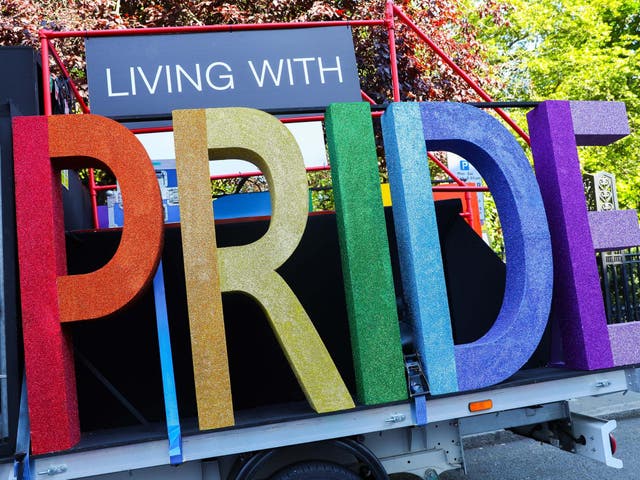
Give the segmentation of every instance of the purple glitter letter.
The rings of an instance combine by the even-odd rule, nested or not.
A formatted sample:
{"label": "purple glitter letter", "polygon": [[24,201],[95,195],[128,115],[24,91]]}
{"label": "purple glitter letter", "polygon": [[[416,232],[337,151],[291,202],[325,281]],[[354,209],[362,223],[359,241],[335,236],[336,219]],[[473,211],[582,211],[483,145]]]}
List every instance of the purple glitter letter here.
{"label": "purple glitter letter", "polygon": [[[560,327],[566,367],[590,370],[610,367],[629,361],[629,356],[615,353],[617,344],[627,353],[623,343],[614,339],[619,336],[612,334],[613,343],[609,341],[609,331],[607,327],[594,250],[594,244],[590,229],[576,144],[606,144],[628,135],[628,125],[620,120],[621,112],[625,114],[624,105],[611,102],[583,102],[549,101],[543,103],[528,114],[532,150],[538,179],[548,217],[553,247],[554,269],[554,294],[552,306],[552,320]],[[640,325],[628,323],[625,328],[635,331]]]}

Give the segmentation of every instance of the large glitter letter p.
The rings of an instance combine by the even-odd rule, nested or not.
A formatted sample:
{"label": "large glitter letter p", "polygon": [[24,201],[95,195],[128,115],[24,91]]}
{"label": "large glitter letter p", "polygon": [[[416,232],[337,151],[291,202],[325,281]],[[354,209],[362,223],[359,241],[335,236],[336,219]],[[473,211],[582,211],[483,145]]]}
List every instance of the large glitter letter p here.
{"label": "large glitter letter p", "polygon": [[[127,129],[113,121],[94,115],[61,115],[48,117],[17,117],[14,121],[14,133],[16,210],[22,315],[26,372],[33,453],[41,454],[68,448],[79,440],[79,428],[71,338],[60,323],[100,318],[113,313],[133,301],[152,278],[159,260],[163,231],[160,193],[153,167],[143,147]],[[83,275],[67,275],[61,197],[60,169],[106,165],[118,179],[122,192],[126,216],[119,247],[112,259],[101,269]]]}

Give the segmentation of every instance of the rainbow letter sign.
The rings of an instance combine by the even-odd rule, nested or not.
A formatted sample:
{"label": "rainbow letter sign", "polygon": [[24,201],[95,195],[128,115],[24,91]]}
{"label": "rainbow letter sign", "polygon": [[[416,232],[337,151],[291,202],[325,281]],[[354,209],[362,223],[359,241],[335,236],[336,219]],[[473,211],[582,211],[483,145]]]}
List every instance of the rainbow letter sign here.
{"label": "rainbow letter sign", "polygon": [[[548,102],[528,114],[536,174],[513,136],[490,115],[467,105],[452,103],[398,103],[390,105],[382,119],[403,290],[414,338],[433,396],[495,385],[518,371],[536,349],[550,318],[560,326],[566,366],[585,370],[640,362],[639,325],[607,327],[601,310],[602,300],[593,258],[594,248],[618,247],[602,225],[623,225],[625,230],[636,229],[634,212],[587,221],[575,145],[609,143],[629,133],[623,104],[607,102]],[[323,342],[294,292],[277,271],[297,247],[306,225],[308,200],[304,164],[295,140],[276,118],[256,109],[236,108],[173,111],[174,133],[182,215],[182,237],[193,368],[200,430],[227,427],[234,423],[221,298],[222,292],[241,292],[260,304],[311,407],[321,413],[354,408],[353,398],[366,405],[406,399],[395,292],[377,178],[377,159],[368,105],[357,103],[332,104],[327,113],[327,137],[336,192],[341,253],[357,391],[349,392]],[[19,265],[27,385],[34,454],[68,449],[80,439],[73,355],[65,323],[106,317],[136,301],[156,273],[163,242],[161,198],[151,161],[134,135],[115,122],[92,114],[48,117],[17,117],[13,125]],[[427,151],[448,151],[463,156],[479,170],[494,196],[503,227],[507,259],[506,287],[502,307],[490,331],[471,344],[454,345],[427,162]],[[67,275],[59,185],[59,169],[106,165],[117,177],[123,193],[126,221],[118,251],[105,267],[84,275]],[[241,157],[261,167],[271,187],[272,216],[268,231],[253,244],[222,248],[216,246],[207,161]]]}

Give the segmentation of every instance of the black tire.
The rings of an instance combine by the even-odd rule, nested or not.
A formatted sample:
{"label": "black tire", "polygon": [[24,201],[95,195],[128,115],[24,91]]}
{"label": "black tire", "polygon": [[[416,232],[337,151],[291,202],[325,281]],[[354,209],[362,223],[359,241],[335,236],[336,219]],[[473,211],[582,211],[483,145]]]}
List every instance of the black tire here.
{"label": "black tire", "polygon": [[307,461],[287,466],[280,470],[270,477],[270,480],[363,480],[356,473],[338,464],[324,461]]}

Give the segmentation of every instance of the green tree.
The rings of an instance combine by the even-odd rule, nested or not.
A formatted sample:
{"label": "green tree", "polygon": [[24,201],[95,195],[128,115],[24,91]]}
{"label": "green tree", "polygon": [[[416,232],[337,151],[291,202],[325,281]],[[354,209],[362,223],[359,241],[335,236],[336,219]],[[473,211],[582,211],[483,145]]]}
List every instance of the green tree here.
{"label": "green tree", "polygon": [[603,170],[616,174],[621,208],[640,208],[640,137],[635,133],[640,126],[640,57],[637,49],[640,44],[640,0],[505,0],[500,7],[505,22],[497,26],[491,19],[476,16],[475,21],[482,33],[482,40],[489,50],[490,62],[497,67],[497,73],[505,83],[504,95],[516,100],[537,100],[554,99],[622,101],[626,104],[632,135],[607,147],[582,147],[580,153],[584,171],[591,172]]}

